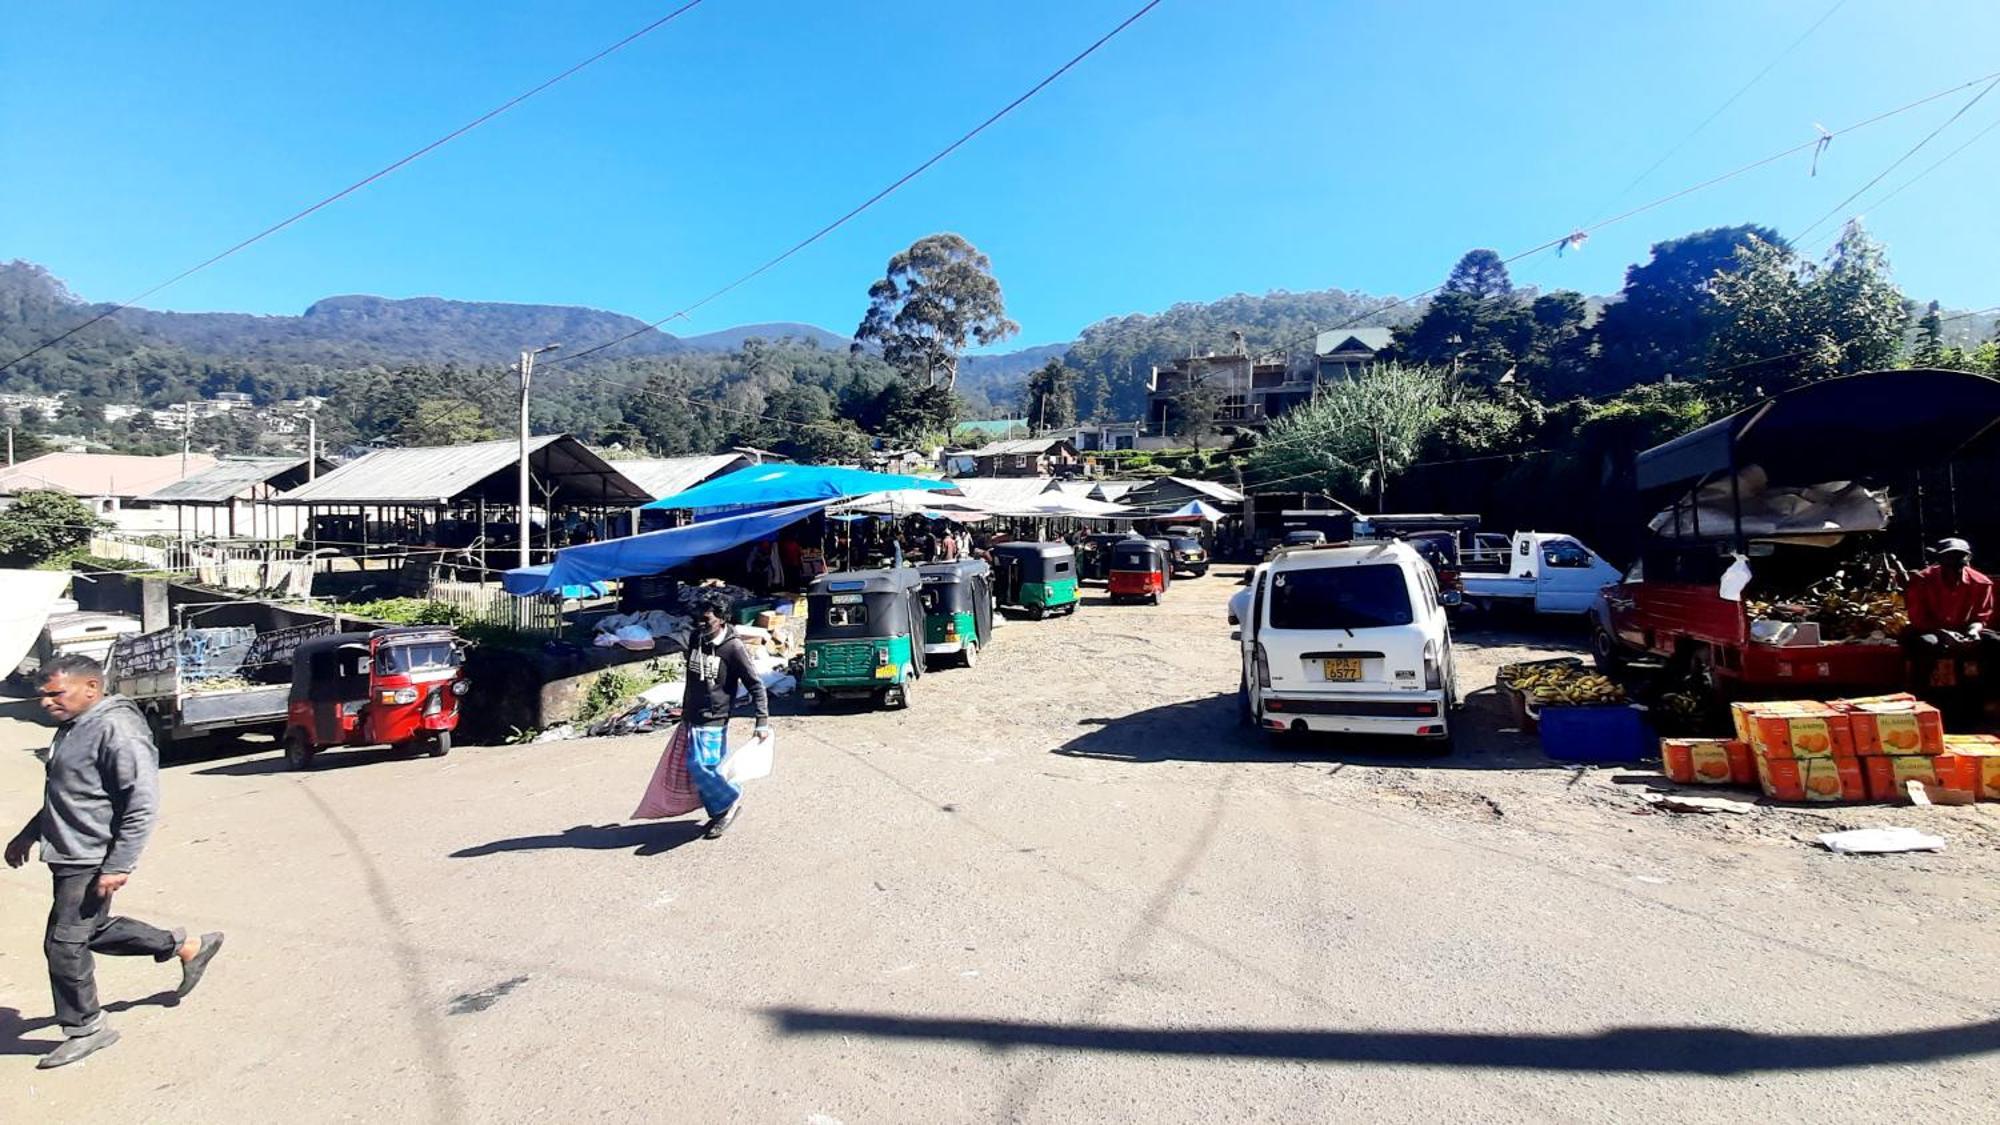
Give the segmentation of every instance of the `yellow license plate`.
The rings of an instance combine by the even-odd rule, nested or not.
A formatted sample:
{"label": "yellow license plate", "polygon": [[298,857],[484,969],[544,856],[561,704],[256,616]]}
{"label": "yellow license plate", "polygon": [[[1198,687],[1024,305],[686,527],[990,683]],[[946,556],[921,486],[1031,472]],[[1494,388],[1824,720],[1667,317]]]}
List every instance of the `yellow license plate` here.
{"label": "yellow license plate", "polygon": [[1362,660],[1358,658],[1334,658],[1323,660],[1324,680],[1335,682],[1351,682],[1360,680],[1362,673]]}

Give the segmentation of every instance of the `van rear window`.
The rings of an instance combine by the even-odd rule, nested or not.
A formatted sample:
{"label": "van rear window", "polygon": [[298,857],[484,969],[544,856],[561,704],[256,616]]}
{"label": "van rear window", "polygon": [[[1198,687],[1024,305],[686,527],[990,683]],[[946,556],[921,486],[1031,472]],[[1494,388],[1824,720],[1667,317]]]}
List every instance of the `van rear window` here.
{"label": "van rear window", "polygon": [[1404,569],[1392,563],[1282,571],[1274,575],[1269,627],[1276,629],[1356,629],[1410,624],[1414,618]]}

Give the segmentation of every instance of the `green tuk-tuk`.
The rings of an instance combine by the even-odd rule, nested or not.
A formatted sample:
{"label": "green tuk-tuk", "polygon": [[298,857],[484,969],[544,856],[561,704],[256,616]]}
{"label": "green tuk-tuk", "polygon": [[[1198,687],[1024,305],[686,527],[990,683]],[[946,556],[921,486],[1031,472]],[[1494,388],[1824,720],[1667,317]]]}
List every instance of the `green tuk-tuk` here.
{"label": "green tuk-tuk", "polygon": [[1077,564],[1074,550],[1062,542],[1043,542],[1025,541],[998,544],[992,548],[997,603],[1003,607],[1024,608],[1037,620],[1053,612],[1074,613],[1079,601]]}
{"label": "green tuk-tuk", "polygon": [[922,599],[925,607],[924,651],[927,656],[958,655],[965,667],[972,667],[991,637],[993,604],[992,569],[985,561],[969,559],[925,564],[918,569],[923,581]]}
{"label": "green tuk-tuk", "polygon": [[925,671],[924,647],[919,640],[925,617],[922,577],[915,568],[836,572],[814,578],[807,595],[808,611],[802,698],[810,705],[829,698],[873,697],[878,703],[900,708],[910,706],[910,684]]}

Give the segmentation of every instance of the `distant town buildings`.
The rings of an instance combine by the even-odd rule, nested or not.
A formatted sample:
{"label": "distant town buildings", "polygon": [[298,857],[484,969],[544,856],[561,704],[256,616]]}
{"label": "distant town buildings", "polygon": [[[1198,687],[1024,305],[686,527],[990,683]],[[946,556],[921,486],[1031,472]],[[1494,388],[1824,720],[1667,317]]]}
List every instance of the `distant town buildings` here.
{"label": "distant town buildings", "polygon": [[1159,433],[1170,432],[1189,409],[1189,400],[1197,394],[1216,403],[1212,423],[1217,426],[1259,428],[1308,399],[1324,383],[1353,376],[1368,368],[1391,342],[1391,330],[1383,327],[1322,332],[1316,338],[1314,355],[1309,363],[1296,363],[1283,356],[1255,357],[1247,354],[1195,356],[1153,368],[1148,390],[1147,429]]}

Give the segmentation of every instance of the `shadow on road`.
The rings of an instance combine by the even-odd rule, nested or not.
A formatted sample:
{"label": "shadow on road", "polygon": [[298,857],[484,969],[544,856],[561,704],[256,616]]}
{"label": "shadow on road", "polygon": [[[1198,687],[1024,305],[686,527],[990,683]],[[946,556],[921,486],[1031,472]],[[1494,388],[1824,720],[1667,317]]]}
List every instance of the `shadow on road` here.
{"label": "shadow on road", "polygon": [[[56,1022],[53,1016],[29,1019],[17,1009],[0,1005],[0,1056],[15,1055],[39,1056],[47,1053],[57,1046],[61,1039],[31,1040],[24,1038],[26,1034],[54,1027]],[[151,1006],[166,1008],[177,1007],[179,999],[174,990],[169,989],[138,999],[112,1002],[102,1005],[107,1013],[121,1013],[138,1007]]]}
{"label": "shadow on road", "polygon": [[[331,750],[313,757],[311,772],[321,772],[419,756],[413,753],[386,748],[356,750]],[[281,752],[194,769],[199,776],[258,776],[294,772]]]}
{"label": "shadow on road", "polygon": [[509,838],[464,848],[449,854],[454,858],[475,858],[506,852],[563,849],[592,850],[616,850],[631,847],[635,856],[653,856],[673,850],[701,837],[705,826],[693,821],[675,821],[666,823],[586,825],[575,826],[557,834]]}
{"label": "shadow on road", "polygon": [[2000,1020],[1903,1032],[1854,1035],[1775,1034],[1718,1027],[1628,1027],[1591,1034],[1530,1034],[1430,1031],[1227,1028],[1162,1029],[970,1019],[921,1018],[776,1007],[766,1011],[780,1033],[792,1035],[865,1035],[886,1038],[974,1044],[991,1049],[1036,1048],[1117,1053],[1580,1072],[1687,1074],[1721,1076],[1935,1062],[2000,1051]]}
{"label": "shadow on road", "polygon": [[1088,731],[1051,751],[1058,755],[1142,764],[1169,762],[1318,762],[1431,769],[1504,769],[1563,768],[1543,755],[1537,739],[1501,728],[1509,720],[1498,697],[1489,688],[1468,698],[1464,707],[1453,715],[1455,745],[1449,755],[1438,755],[1418,740],[1356,735],[1271,735],[1237,724],[1237,695],[1228,693],[1168,704],[1116,718],[1090,718],[1079,721]]}

